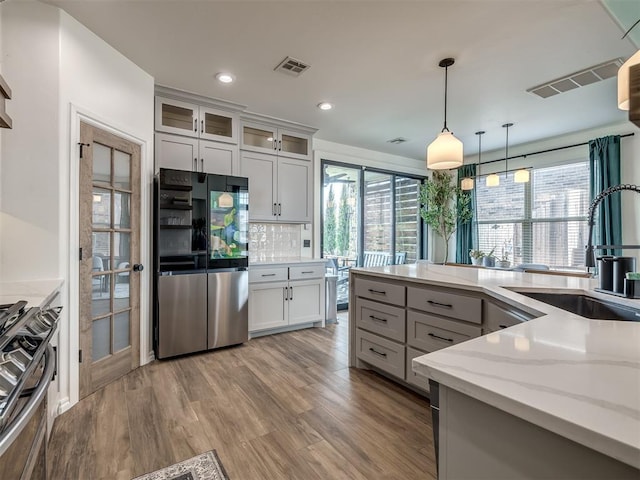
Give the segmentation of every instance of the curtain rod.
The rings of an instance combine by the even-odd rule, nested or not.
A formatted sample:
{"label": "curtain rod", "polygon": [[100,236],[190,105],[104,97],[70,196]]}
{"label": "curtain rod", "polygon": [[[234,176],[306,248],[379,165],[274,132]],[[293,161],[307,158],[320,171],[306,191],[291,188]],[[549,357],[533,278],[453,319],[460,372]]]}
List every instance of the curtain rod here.
{"label": "curtain rod", "polygon": [[[492,163],[499,162],[507,161],[512,159],[521,158],[525,158],[529,156],[551,152],[581,146],[588,145],[589,141],[560,147],[559,147],[538,151],[526,154],[517,155],[493,160],[480,163],[475,165],[484,165]],[[620,135],[620,138],[624,138],[634,136],[636,133],[627,133],[629,134]]]}

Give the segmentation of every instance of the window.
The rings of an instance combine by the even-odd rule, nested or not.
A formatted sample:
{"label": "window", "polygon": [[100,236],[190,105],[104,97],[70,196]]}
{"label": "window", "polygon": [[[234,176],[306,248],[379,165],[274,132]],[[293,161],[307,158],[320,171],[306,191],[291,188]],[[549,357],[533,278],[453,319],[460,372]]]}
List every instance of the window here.
{"label": "window", "polygon": [[589,163],[585,161],[565,165],[533,169],[530,183],[514,183],[512,173],[506,180],[504,175],[500,175],[500,186],[487,188],[482,181],[477,182],[477,200],[476,219],[478,230],[478,248],[486,253],[493,249],[497,258],[507,255],[512,264],[528,263],[545,264],[555,269],[574,270],[584,270],[584,248],[587,242],[587,216],[589,204]]}

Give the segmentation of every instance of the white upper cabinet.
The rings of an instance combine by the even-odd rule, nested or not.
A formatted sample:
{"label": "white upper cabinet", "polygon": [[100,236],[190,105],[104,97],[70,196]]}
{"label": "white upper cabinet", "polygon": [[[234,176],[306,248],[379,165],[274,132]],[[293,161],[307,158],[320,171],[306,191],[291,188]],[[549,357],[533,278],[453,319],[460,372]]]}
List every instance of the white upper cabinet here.
{"label": "white upper cabinet", "polygon": [[155,127],[156,131],[233,144],[238,144],[238,117],[236,113],[171,98],[156,96],[155,101]]}
{"label": "white upper cabinet", "polygon": [[239,175],[239,158],[237,146],[218,142],[207,141],[181,136],[159,133],[155,133],[155,142],[156,171],[160,168],[165,168],[207,173],[230,175]]}
{"label": "white upper cabinet", "polygon": [[294,159],[280,158],[278,160],[277,182],[278,200],[278,220],[282,222],[297,222],[310,223],[312,220],[312,190],[311,186],[312,172],[312,166],[311,162],[306,162]]}
{"label": "white upper cabinet", "polygon": [[311,160],[312,156],[312,130],[308,133],[265,123],[261,123],[243,120],[241,123],[241,138],[240,149],[246,150],[305,160]]}

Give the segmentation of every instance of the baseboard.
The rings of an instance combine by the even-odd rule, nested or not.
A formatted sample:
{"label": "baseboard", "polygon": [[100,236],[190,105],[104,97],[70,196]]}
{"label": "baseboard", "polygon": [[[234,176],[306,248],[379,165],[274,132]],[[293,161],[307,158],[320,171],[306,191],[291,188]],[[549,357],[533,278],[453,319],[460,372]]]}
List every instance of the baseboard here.
{"label": "baseboard", "polygon": [[146,364],[153,362],[155,359],[155,355],[153,350],[152,350],[148,352],[146,361],[143,363]]}
{"label": "baseboard", "polygon": [[309,328],[316,326],[314,321],[309,323],[301,324],[299,325],[282,327],[271,329],[253,332],[249,332],[249,339],[257,338],[263,336],[281,333]]}
{"label": "baseboard", "polygon": [[69,397],[66,397],[59,400],[57,408],[57,415],[60,415],[64,413],[72,407]]}

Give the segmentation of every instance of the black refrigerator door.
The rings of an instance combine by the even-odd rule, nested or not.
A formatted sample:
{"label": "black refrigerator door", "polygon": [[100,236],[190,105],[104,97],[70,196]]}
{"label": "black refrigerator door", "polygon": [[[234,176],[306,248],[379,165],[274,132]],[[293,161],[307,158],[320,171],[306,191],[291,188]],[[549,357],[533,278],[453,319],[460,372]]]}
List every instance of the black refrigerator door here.
{"label": "black refrigerator door", "polygon": [[207,270],[213,270],[223,268],[239,268],[248,266],[248,229],[249,225],[248,212],[248,179],[241,177],[237,177],[218,175],[208,175],[208,195],[207,199],[208,219],[207,231],[208,237],[208,243]]}

